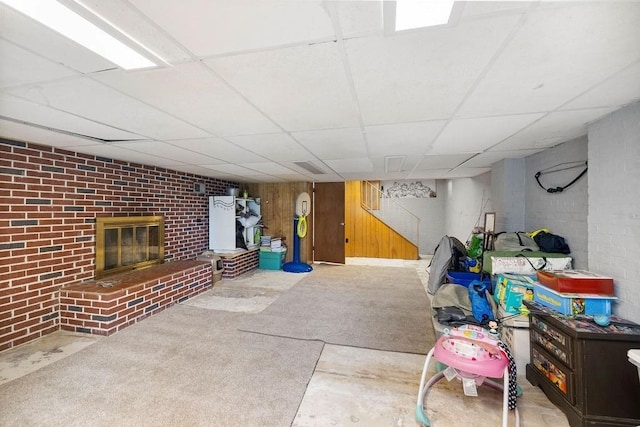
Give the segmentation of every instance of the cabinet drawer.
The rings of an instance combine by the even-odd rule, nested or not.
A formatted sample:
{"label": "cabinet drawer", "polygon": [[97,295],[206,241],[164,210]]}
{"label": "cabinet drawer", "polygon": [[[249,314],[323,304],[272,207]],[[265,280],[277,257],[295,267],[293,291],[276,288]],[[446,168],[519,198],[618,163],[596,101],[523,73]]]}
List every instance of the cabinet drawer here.
{"label": "cabinet drawer", "polygon": [[555,354],[557,352],[564,354],[564,359],[560,359],[570,367],[573,368],[574,364],[571,355],[573,354],[572,339],[567,335],[543,320],[537,316],[531,316],[531,326],[538,331],[540,337],[546,339],[546,343],[542,339],[538,341],[532,339],[532,341],[538,342],[544,347],[549,349],[551,353]]}
{"label": "cabinet drawer", "polygon": [[574,387],[574,376],[573,372],[566,368],[558,361],[543,350],[539,345],[534,343],[531,349],[531,364],[552,384],[560,391],[571,404],[575,404]]}
{"label": "cabinet drawer", "polygon": [[573,369],[571,361],[571,357],[561,348],[555,344],[555,342],[546,335],[542,333],[537,330],[533,329],[531,332],[531,340],[547,350],[548,352],[566,365]]}

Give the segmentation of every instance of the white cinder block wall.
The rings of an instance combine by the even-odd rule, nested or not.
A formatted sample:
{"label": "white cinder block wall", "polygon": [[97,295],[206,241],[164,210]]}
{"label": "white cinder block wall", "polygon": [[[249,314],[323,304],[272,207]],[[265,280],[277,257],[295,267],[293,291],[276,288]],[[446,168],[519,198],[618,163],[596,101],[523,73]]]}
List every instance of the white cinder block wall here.
{"label": "white cinder block wall", "polygon": [[506,159],[492,165],[491,180],[491,197],[494,209],[496,213],[496,232],[509,231],[507,232],[525,231],[525,195],[524,191],[525,177],[525,159]]}
{"label": "white cinder block wall", "polygon": [[475,226],[484,224],[484,213],[492,211],[491,194],[491,172],[471,178],[463,178],[448,180],[445,186],[437,196],[443,195],[445,202],[444,209],[445,235],[457,237],[463,244],[469,239]]}
{"label": "white cinder block wall", "polygon": [[588,248],[589,270],[614,277],[618,302],[614,307],[615,314],[640,323],[640,103],[634,103],[589,126],[589,140],[588,155],[589,159],[588,218]]}
{"label": "white cinder block wall", "polygon": [[588,201],[588,175],[584,176],[574,184],[562,192],[554,193],[549,193],[540,188],[535,179],[535,174],[540,171],[551,167],[555,170],[575,165],[566,163],[580,161],[580,167],[554,173],[542,174],[539,179],[545,188],[565,186],[584,170],[584,163],[587,159],[588,153],[588,144],[586,135],[580,138],[565,143],[526,158],[525,195],[525,231],[531,231],[542,228],[547,228],[553,233],[560,235],[566,239],[571,249],[571,255],[573,259],[573,267],[577,269],[588,269],[588,228],[587,223]]}

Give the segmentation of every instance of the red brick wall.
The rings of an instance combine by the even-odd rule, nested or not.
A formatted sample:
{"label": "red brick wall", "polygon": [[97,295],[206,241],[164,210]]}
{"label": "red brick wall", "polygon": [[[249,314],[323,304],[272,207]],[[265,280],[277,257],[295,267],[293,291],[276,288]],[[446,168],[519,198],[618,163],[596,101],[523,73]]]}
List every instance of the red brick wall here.
{"label": "red brick wall", "polygon": [[[165,260],[192,259],[208,247],[208,195],[223,195],[228,187],[239,184],[155,167],[129,163],[77,153],[57,148],[0,139],[0,351],[34,339],[59,329],[59,306],[58,291],[63,285],[94,277],[95,216],[165,215]],[[206,183],[206,195],[198,195],[192,190],[195,182]]]}

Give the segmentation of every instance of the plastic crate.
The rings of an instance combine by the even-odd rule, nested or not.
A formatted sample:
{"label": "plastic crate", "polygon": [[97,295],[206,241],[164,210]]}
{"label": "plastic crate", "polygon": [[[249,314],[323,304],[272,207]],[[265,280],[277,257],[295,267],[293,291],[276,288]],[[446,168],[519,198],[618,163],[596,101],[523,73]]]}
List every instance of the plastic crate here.
{"label": "plastic crate", "polygon": [[[471,282],[475,280],[480,281],[481,279],[481,274],[479,273],[449,271],[446,276],[449,283],[452,283],[468,287]],[[487,290],[491,290],[491,281],[490,277],[486,276],[482,281],[486,286]]]}
{"label": "plastic crate", "polygon": [[269,270],[280,270],[284,262],[286,251],[280,252],[274,252],[260,251],[259,256],[259,268]]}

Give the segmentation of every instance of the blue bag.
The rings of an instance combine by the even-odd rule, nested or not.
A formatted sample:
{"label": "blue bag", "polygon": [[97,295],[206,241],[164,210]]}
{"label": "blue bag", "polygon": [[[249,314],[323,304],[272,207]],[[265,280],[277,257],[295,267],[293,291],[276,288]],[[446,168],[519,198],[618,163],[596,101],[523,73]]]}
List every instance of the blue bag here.
{"label": "blue bag", "polygon": [[486,284],[480,281],[474,280],[468,285],[469,299],[470,299],[473,317],[482,324],[486,323],[490,320],[494,320],[494,316],[490,305],[486,297]]}

